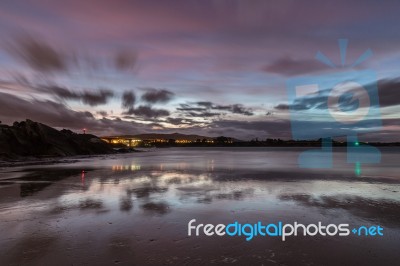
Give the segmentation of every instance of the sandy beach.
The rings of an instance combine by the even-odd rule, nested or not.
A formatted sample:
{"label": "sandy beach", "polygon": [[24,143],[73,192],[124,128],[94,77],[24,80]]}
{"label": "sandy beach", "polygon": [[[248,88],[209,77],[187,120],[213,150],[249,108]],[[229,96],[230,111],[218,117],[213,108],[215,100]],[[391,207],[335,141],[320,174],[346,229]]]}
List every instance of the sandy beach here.
{"label": "sandy beach", "polygon": [[[399,257],[397,250],[400,234],[400,181],[393,171],[398,155],[389,150],[384,155],[384,166],[380,165],[379,171],[372,166],[365,166],[359,176],[355,174],[353,166],[340,162],[343,153],[339,151],[334,154],[341,166],[327,171],[297,169],[296,164],[297,149],[274,149],[252,148],[233,150],[228,148],[182,149],[161,149],[153,152],[105,156],[101,158],[83,158],[77,162],[46,165],[29,165],[2,169],[0,184],[0,259],[3,265],[48,265],[56,263],[60,265],[167,265],[171,264],[192,265],[226,264],[243,265],[250,263],[256,265],[357,265],[393,265]],[[231,223],[237,221],[245,223],[267,222],[338,223],[348,223],[352,225],[381,225],[384,229],[384,236],[378,237],[356,236],[340,237],[306,236],[288,237],[286,241],[272,237],[256,237],[247,242],[243,236],[229,237],[188,236],[188,222],[194,218],[199,223]]]}

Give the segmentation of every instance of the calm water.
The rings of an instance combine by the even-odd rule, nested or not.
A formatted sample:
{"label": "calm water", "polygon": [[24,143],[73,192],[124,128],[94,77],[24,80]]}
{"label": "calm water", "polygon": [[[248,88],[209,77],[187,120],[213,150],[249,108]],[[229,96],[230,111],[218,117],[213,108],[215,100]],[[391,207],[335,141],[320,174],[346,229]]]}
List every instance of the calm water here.
{"label": "calm water", "polygon": [[[334,168],[326,170],[306,170],[297,168],[297,157],[302,148],[238,148],[175,148],[171,149],[158,149],[140,153],[88,158],[61,164],[5,168],[0,170],[0,265],[177,265],[207,265],[211,264],[266,265],[396,265],[400,257],[400,180],[399,167],[400,150],[393,148],[382,149],[382,163],[377,165],[357,165],[347,164],[345,150],[339,149],[334,152]],[[366,225],[380,225],[384,227],[384,237],[314,237],[306,236],[290,237],[283,243],[280,238],[257,237],[247,243],[244,237],[187,237],[187,222],[196,218],[197,223],[268,222],[334,223],[348,223],[355,226]]]}

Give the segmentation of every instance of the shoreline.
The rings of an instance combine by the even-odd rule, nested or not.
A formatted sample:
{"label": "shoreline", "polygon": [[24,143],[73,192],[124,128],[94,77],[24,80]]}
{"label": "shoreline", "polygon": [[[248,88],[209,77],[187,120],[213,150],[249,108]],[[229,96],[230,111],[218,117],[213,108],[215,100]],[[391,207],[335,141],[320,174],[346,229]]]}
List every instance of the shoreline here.
{"label": "shoreline", "polygon": [[0,168],[24,166],[43,164],[50,165],[54,164],[67,163],[74,163],[78,162],[82,159],[101,157],[115,155],[123,154],[127,154],[141,152],[145,152],[148,150],[139,150],[135,149],[137,150],[125,151],[126,150],[121,151],[117,151],[114,153],[95,154],[89,155],[80,155],[58,156],[37,156],[39,157],[31,156],[19,156],[12,159],[8,159],[0,158]]}
{"label": "shoreline", "polygon": [[103,154],[99,155],[78,155],[74,156],[56,157],[48,157],[44,158],[32,157],[21,158],[12,160],[3,160],[5,159],[0,160],[0,168],[18,167],[21,166],[37,165],[41,164],[48,165],[66,163],[74,163],[79,162],[81,158],[82,159],[97,157],[109,155],[110,154]]}
{"label": "shoreline", "polygon": [[[113,153],[96,154],[88,155],[81,155],[59,156],[37,156],[39,157],[31,156],[19,156],[12,159],[10,158],[6,159],[0,157],[0,168],[5,168],[25,166],[42,164],[46,165],[50,165],[66,163],[76,163],[84,159],[100,157],[105,157],[119,155],[124,155],[145,152],[153,151],[159,149],[165,150],[166,147],[155,147],[157,148],[143,149],[136,149],[128,152],[125,150]],[[265,149],[269,148],[272,150],[286,150],[291,149],[295,150],[312,149],[317,149],[317,147],[300,147],[296,146],[272,147],[268,147],[256,146],[252,147],[238,146],[213,146],[207,147],[185,146],[180,147],[167,147],[174,149],[188,149],[192,148],[201,150],[204,149],[228,149],[232,148],[232,152],[240,151],[238,150],[243,149],[243,150],[250,149]],[[397,152],[396,149],[399,146],[386,146],[382,147],[378,147],[381,151],[384,150],[388,153]],[[346,149],[346,147],[334,147],[334,152],[336,148],[337,150]]]}

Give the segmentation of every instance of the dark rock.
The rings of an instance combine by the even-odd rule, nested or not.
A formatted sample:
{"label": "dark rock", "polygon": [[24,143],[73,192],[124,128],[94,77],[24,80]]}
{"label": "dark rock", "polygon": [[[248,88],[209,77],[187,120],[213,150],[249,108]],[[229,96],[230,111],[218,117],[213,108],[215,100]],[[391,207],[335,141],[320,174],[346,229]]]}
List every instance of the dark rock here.
{"label": "dark rock", "polygon": [[111,146],[94,135],[88,134],[78,134],[64,129],[60,131],[40,123],[28,120],[20,122],[15,122],[12,126],[0,125],[0,158],[5,159],[12,159],[24,156],[42,157],[84,155],[107,154],[115,152]]}

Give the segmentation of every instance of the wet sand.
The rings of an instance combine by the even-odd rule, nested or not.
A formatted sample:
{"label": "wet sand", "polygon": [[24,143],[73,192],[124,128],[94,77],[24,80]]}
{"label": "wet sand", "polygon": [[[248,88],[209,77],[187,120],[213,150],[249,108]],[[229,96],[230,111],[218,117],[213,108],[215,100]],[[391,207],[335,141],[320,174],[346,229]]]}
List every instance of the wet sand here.
{"label": "wet sand", "polygon": [[[396,265],[400,258],[398,250],[400,242],[400,178],[397,164],[399,157],[397,150],[384,150],[381,165],[366,165],[356,170],[354,165],[345,163],[344,152],[340,151],[335,152],[335,168],[326,170],[310,170],[298,169],[296,160],[298,149],[207,149],[167,149],[160,151],[111,156],[99,158],[85,158],[77,162],[44,166],[40,165],[5,168],[0,170],[0,265],[222,265],[226,264],[243,265]],[[246,242],[245,237],[187,236],[187,224],[192,219],[196,219],[198,223],[267,222],[334,223],[348,223],[355,226],[381,225],[384,229],[384,237],[363,237],[351,235],[347,237],[315,237],[305,236],[289,237],[284,242],[278,237],[258,237]]]}

